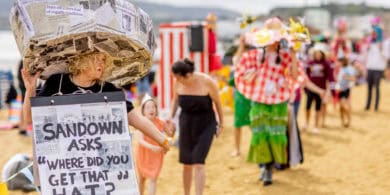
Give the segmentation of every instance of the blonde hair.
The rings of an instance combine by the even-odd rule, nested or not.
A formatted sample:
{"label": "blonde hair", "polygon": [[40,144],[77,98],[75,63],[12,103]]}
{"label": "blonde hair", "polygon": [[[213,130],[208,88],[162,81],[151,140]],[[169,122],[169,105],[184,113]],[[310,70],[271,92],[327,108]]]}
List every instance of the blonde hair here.
{"label": "blonde hair", "polygon": [[95,64],[97,56],[103,54],[105,57],[105,61],[103,69],[104,71],[101,78],[100,77],[99,81],[104,81],[111,75],[109,75],[111,71],[112,60],[111,56],[105,53],[99,52],[92,52],[94,53],[90,53],[82,55],[76,57],[70,62],[69,66],[69,70],[70,74],[75,76],[80,74],[84,71],[93,68],[95,68]]}

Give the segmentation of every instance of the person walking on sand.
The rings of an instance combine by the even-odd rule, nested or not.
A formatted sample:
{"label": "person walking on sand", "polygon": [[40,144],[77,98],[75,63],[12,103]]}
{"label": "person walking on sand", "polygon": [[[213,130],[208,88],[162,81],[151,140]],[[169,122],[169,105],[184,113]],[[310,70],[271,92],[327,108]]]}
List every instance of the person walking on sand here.
{"label": "person walking on sand", "polygon": [[[247,126],[251,125],[250,124],[249,112],[251,107],[252,102],[244,96],[237,90],[235,88],[234,93],[234,129],[235,127],[234,134],[234,139],[235,143],[233,152],[231,154],[232,158],[240,155],[241,141],[241,131],[242,127]],[[233,66],[237,66],[244,52],[248,50],[248,48],[245,43],[245,37],[243,34],[240,38],[240,41],[239,46],[236,52],[233,57]],[[233,87],[235,87],[234,76],[229,82],[229,84]]]}
{"label": "person walking on sand", "polygon": [[[57,74],[50,76],[39,93],[37,95],[36,91],[37,81],[40,75],[40,73],[31,76],[25,68],[22,69],[22,77],[26,87],[25,100],[23,106],[24,121],[31,124],[32,120],[30,98],[38,96],[48,96],[70,94],[88,91],[94,93],[122,91],[112,84],[105,81],[109,72],[110,66],[111,66],[109,57],[107,54],[99,52],[92,53],[81,55],[72,60],[69,65],[70,74]],[[149,120],[134,110],[132,102],[126,101],[127,115],[129,124],[155,140],[165,151],[168,151],[171,144],[171,141],[168,136],[163,135]],[[37,186],[40,186],[36,155],[34,157],[34,179]]]}
{"label": "person walking on sand", "polygon": [[[184,165],[183,174],[184,194],[189,195],[190,193],[192,180],[194,171],[195,185],[195,195],[202,195],[204,190],[206,180],[205,161],[211,146],[214,135],[219,136],[223,128],[223,113],[217,86],[214,82],[211,77],[205,74],[194,71],[194,63],[188,59],[184,59],[174,63],[172,67],[172,72],[176,80],[174,86],[174,95],[172,107],[171,122],[176,114],[177,109],[180,105],[181,111],[179,118],[179,161]],[[214,103],[218,117],[217,119],[213,109]]]}
{"label": "person walking on sand", "polygon": [[[135,131],[138,138],[138,143],[136,151],[136,163],[139,176],[139,181],[140,191],[141,195],[145,194],[144,193],[145,184],[146,180],[150,180],[149,181],[148,195],[155,195],[157,188],[157,179],[160,173],[163,163],[164,153],[164,149],[157,143],[152,139],[144,134],[140,131]],[[156,102],[146,93],[141,104],[141,114],[151,121],[157,128],[161,132],[171,137],[174,135],[174,129],[168,127],[168,124],[161,120],[158,116],[158,107]]]}
{"label": "person walking on sand", "polygon": [[336,89],[338,92],[338,97],[340,101],[340,114],[341,122],[344,127],[349,127],[351,122],[351,108],[349,100],[351,88],[356,80],[356,76],[358,73],[356,69],[353,66],[349,65],[348,59],[346,58],[342,58],[338,59],[337,64],[340,68],[339,74],[337,76],[337,80]]}
{"label": "person walking on sand", "polygon": [[265,171],[263,183],[265,187],[272,184],[272,168],[274,163],[282,164],[286,164],[288,159],[286,150],[287,145],[288,102],[294,90],[292,86],[299,73],[298,62],[294,51],[283,48],[281,42],[283,38],[289,38],[283,29],[283,23],[277,18],[271,18],[266,21],[264,27],[258,32],[263,32],[271,35],[272,39],[260,39],[267,42],[262,44],[264,49],[255,49],[244,53],[239,63],[235,68],[235,79],[237,88],[244,96],[253,101],[250,112],[252,136],[247,160],[253,163],[265,165]]}
{"label": "person walking on sand", "polygon": [[[325,48],[318,46],[313,48],[314,52],[313,53],[313,60],[309,62],[306,69],[306,73],[312,83],[324,90],[330,95],[330,83],[333,79],[333,73],[331,68],[326,59]],[[313,129],[314,134],[319,132],[320,120],[324,120],[325,110],[325,103],[320,96],[316,93],[306,88],[305,91],[307,96],[306,109],[306,123],[303,128],[304,129],[308,128],[309,125],[311,112],[310,112],[313,101],[315,102],[315,125]]]}
{"label": "person walking on sand", "polygon": [[367,111],[371,109],[372,91],[375,86],[375,102],[374,107],[375,111],[379,111],[380,95],[380,82],[383,76],[386,65],[386,54],[383,53],[383,46],[382,48],[383,42],[379,41],[379,36],[377,31],[373,30],[372,32],[372,36],[369,43],[368,48],[366,55],[367,82],[368,90],[367,100],[365,110]]}

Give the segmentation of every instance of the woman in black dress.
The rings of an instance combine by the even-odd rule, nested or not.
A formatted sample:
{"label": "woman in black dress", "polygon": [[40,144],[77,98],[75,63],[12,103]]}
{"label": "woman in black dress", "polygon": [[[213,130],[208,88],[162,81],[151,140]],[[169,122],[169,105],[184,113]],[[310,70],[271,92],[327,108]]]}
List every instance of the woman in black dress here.
{"label": "woman in black dress", "polygon": [[[39,78],[40,74],[30,75],[25,68],[22,71],[23,80],[26,88],[25,99],[23,106],[23,112],[25,121],[28,123],[32,122],[30,98],[37,96],[46,96],[70,94],[81,92],[93,92],[91,93],[108,92],[121,91],[121,89],[116,88],[113,84],[104,81],[109,71],[108,56],[104,53],[94,53],[83,55],[76,58],[69,66],[70,74],[62,74],[52,75],[45,83],[41,91],[37,95],[36,90],[37,79]],[[169,138],[164,135],[147,119],[133,109],[133,104],[130,102],[126,102],[128,121],[129,125],[134,127],[153,139],[163,147],[166,152],[169,148],[170,144]],[[35,176],[35,183],[39,186],[38,172],[34,170]],[[37,170],[36,165],[33,169]]]}
{"label": "woman in black dress", "polygon": [[[223,115],[217,86],[212,79],[208,75],[194,71],[194,64],[190,60],[186,59],[185,60],[176,62],[172,67],[172,71],[176,81],[174,87],[174,97],[171,117],[174,117],[179,106],[181,107],[181,111],[179,119],[180,134],[179,145],[180,155],[179,153],[180,163],[184,164],[183,176],[183,180],[185,195],[189,195],[191,186],[192,176],[192,171],[194,168],[195,182],[195,189],[196,195],[202,195],[206,177],[204,164],[210,148],[214,135],[218,136],[222,132]],[[213,107],[214,103],[218,114],[218,121],[216,118]]]}

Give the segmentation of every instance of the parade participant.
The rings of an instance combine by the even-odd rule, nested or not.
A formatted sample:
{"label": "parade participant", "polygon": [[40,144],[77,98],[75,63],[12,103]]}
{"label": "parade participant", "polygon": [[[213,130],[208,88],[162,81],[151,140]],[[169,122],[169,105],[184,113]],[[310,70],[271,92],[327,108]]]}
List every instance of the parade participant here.
{"label": "parade participant", "polygon": [[[333,73],[329,64],[326,59],[325,48],[318,46],[314,46],[313,51],[314,59],[308,63],[308,65],[306,68],[306,73],[310,81],[322,89],[323,89],[330,93],[330,83],[333,79]],[[315,126],[313,129],[314,134],[319,132],[320,119],[324,122],[325,108],[325,102],[323,102],[321,97],[316,93],[310,90],[306,89],[307,100],[306,109],[306,123],[304,129],[309,126],[310,118],[310,112],[313,101],[315,102],[315,111],[316,109],[315,118]]]}
{"label": "parade participant", "polygon": [[387,47],[382,47],[382,43],[377,30],[373,29],[366,56],[367,81],[368,85],[368,93],[366,105],[365,109],[366,111],[370,110],[371,104],[372,91],[374,87],[376,91],[375,96],[375,104],[374,108],[376,112],[379,108],[380,92],[380,82],[386,67],[386,60],[384,50],[382,49]]}
{"label": "parade participant", "polygon": [[272,184],[272,163],[287,164],[287,153],[286,149],[287,145],[287,117],[288,113],[287,109],[288,101],[293,91],[291,87],[298,75],[299,71],[295,52],[281,48],[281,40],[288,36],[284,31],[282,22],[277,18],[273,18],[265,21],[265,27],[258,31],[262,34],[271,35],[265,39],[256,39],[258,40],[265,41],[263,49],[257,49],[251,50],[243,54],[239,64],[235,69],[235,78],[237,89],[246,97],[254,101],[251,108],[250,113],[252,136],[248,158],[249,162],[265,165],[265,169],[264,186]]}
{"label": "parade participant", "polygon": [[208,35],[208,49],[209,57],[208,55],[209,63],[209,72],[212,73],[221,69],[222,68],[221,57],[217,55],[217,42],[218,40],[216,31],[217,25],[217,16],[214,14],[213,13],[209,13],[206,19],[207,23]]}
{"label": "parade participant", "polygon": [[[231,154],[231,156],[235,157],[240,155],[241,141],[241,131],[242,127],[247,126],[251,125],[250,124],[249,112],[251,107],[251,101],[241,94],[238,90],[234,90],[234,129],[235,127],[234,136],[235,146],[234,150]],[[246,47],[245,40],[245,36],[241,36],[239,46],[233,58],[233,66],[237,66],[243,53],[247,50]],[[234,87],[235,85],[234,79],[233,77],[230,81],[230,85]]]}
{"label": "parade participant", "polygon": [[[139,175],[139,182],[141,195],[144,194],[145,181],[149,180],[149,186],[148,194],[152,195],[156,194],[157,180],[163,164],[164,153],[164,149],[157,143],[147,136],[144,136],[142,132],[136,130],[137,137],[139,138],[138,142],[139,142],[137,149],[136,156],[136,163]],[[171,136],[175,135],[171,128],[168,128],[167,123],[158,118],[158,107],[156,102],[147,94],[143,98],[141,105],[141,111],[142,115],[149,119],[161,132]]]}
{"label": "parade participant", "polygon": [[349,57],[348,56],[351,50],[351,43],[347,35],[348,26],[347,22],[344,18],[340,18],[336,20],[335,21],[335,26],[337,31],[335,36],[334,41],[332,44],[333,56],[333,60],[335,61],[339,58],[345,57]]}
{"label": "parade participant", "polygon": [[348,59],[344,58],[340,58],[337,62],[337,66],[341,67],[338,75],[337,78],[336,91],[337,89],[339,93],[340,107],[340,115],[342,124],[345,128],[350,126],[351,118],[351,112],[349,100],[350,93],[350,89],[353,84],[356,80],[357,71],[351,66],[349,64]]}
{"label": "parade participant", "polygon": [[[212,143],[214,135],[219,136],[223,128],[223,113],[220,101],[218,89],[215,83],[208,75],[194,71],[194,63],[187,59],[175,62],[172,67],[172,72],[176,80],[174,87],[174,95],[172,107],[171,121],[172,121],[180,105],[181,111],[179,118],[180,137],[179,142],[179,161],[184,165],[183,174],[184,194],[189,195],[194,171],[195,183],[195,189],[196,195],[203,194],[206,179],[205,166],[205,161]],[[217,121],[213,108],[214,103],[218,116]]]}
{"label": "parade participant", "polygon": [[[105,82],[105,79],[110,72],[109,71],[111,64],[109,57],[103,53],[95,52],[89,54],[81,55],[75,58],[69,65],[70,74],[61,74],[51,75],[39,93],[36,93],[36,86],[40,73],[33,75],[29,74],[26,69],[22,69],[22,76],[26,89],[25,100],[23,106],[24,118],[27,123],[31,123],[32,122],[30,98],[38,96],[48,96],[90,92],[94,93],[107,92],[122,91],[109,82]],[[127,100],[126,105],[127,109],[128,123],[135,128],[138,129],[158,143],[163,147],[164,151],[168,151],[170,144],[170,139],[162,134],[151,122],[133,109],[133,104]],[[38,173],[35,156],[34,158],[34,171],[36,183],[39,184]]]}

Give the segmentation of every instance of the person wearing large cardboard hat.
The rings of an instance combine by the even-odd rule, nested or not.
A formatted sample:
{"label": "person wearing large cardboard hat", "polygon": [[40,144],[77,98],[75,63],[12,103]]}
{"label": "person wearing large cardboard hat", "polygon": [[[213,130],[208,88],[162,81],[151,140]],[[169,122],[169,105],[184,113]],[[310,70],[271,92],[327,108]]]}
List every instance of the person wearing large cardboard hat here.
{"label": "person wearing large cardboard hat", "polygon": [[[93,93],[123,91],[109,81],[113,74],[122,75],[116,79],[119,79],[117,84],[122,84],[134,79],[139,78],[146,73],[148,68],[150,59],[148,56],[152,55],[154,48],[154,41],[153,34],[149,37],[150,43],[146,47],[146,41],[137,40],[112,29],[108,32],[99,28],[103,28],[102,23],[107,22],[100,17],[101,21],[97,21],[92,24],[97,26],[91,31],[74,34],[70,33],[48,40],[37,41],[36,37],[41,35],[45,30],[48,31],[52,30],[50,25],[46,25],[46,29],[38,29],[39,25],[43,25],[41,21],[48,21],[50,16],[43,14],[37,18],[37,12],[46,7],[41,5],[43,1],[35,1],[28,4],[22,4],[28,8],[37,8],[37,10],[32,9],[28,9],[29,12],[24,14],[30,14],[32,24],[27,23],[22,25],[18,25],[20,14],[20,10],[18,6],[14,7],[11,17],[11,24],[25,63],[22,71],[22,75],[26,90],[25,99],[23,107],[25,121],[32,123],[30,98],[38,96],[45,96],[62,95],[80,93]],[[159,131],[150,121],[134,110],[133,104],[129,101],[126,102],[128,124],[138,129],[158,143],[167,152],[171,144],[170,139]],[[99,15],[100,11],[106,11],[106,17],[109,17],[113,21],[117,19],[115,14],[121,14],[120,9],[115,12],[111,11],[119,4],[111,4],[107,1],[95,10],[85,10],[81,9],[80,14],[85,12],[86,18],[77,15],[70,18],[79,17],[81,24],[87,22],[89,15],[95,16]],[[149,25],[151,21],[145,12],[127,2],[126,4],[121,0],[115,1],[127,6],[137,13],[139,17],[132,19],[137,19],[139,26],[134,26],[142,32],[145,31],[143,38],[149,39],[147,33],[150,28],[143,25]],[[37,91],[37,81],[41,74],[50,73],[47,80],[38,94]],[[67,70],[58,74],[48,71],[51,67],[61,67],[62,62],[66,62],[65,66]],[[126,69],[125,64],[130,64],[133,62],[142,63],[134,73]],[[36,185],[40,185],[36,159],[34,156],[34,177]],[[36,29],[35,34],[27,34],[23,25]],[[112,23],[113,27],[126,31],[126,25],[120,26],[116,23]],[[79,1],[69,1],[61,0],[61,2],[70,6]],[[63,58],[58,56],[59,49],[62,52],[70,52],[68,55],[64,54]],[[123,55],[128,53],[129,56],[118,59],[116,55]],[[142,62],[137,61],[142,53],[145,58]],[[121,49],[123,53],[111,53],[108,51],[115,51]],[[15,5],[21,5],[23,1],[17,1]],[[71,17],[65,14],[63,18]],[[120,72],[127,72],[124,76]],[[52,23],[55,26],[60,24]],[[69,48],[64,48],[64,46],[69,46]],[[115,72],[118,67],[119,72]]]}
{"label": "person wearing large cardboard hat", "polygon": [[285,49],[282,44],[282,40],[289,37],[288,33],[280,19],[276,18],[272,18],[265,21],[264,26],[257,33],[248,33],[245,38],[246,42],[261,48],[248,51],[243,54],[238,64],[235,68],[235,81],[237,90],[247,98],[253,101],[250,113],[252,136],[247,160],[253,163],[262,164],[266,167],[262,178],[265,186],[272,184],[272,163],[287,164],[288,159],[287,154],[287,131],[288,101],[294,91],[299,75],[304,73],[299,69],[297,60],[294,51]]}

